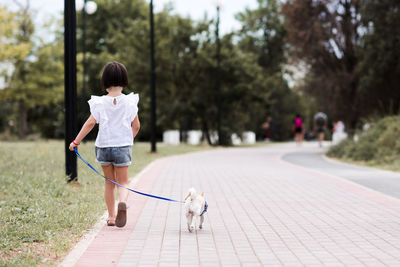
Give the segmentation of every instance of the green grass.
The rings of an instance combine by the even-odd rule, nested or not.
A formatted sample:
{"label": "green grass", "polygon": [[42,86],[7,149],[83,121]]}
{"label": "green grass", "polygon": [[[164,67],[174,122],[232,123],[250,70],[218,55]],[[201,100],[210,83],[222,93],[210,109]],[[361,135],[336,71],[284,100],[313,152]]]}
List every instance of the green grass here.
{"label": "green grass", "polygon": [[[93,226],[106,209],[103,197],[104,179],[96,174],[78,159],[78,183],[66,183],[64,142],[58,141],[39,141],[37,142],[0,142],[0,266],[52,266],[57,264],[69,251],[72,246],[84,235],[86,230]],[[210,149],[210,146],[191,146],[185,145],[173,146],[159,145],[157,154],[149,153],[150,144],[138,143],[133,146],[133,165],[128,169],[131,177],[136,174],[152,161],[163,156]],[[92,142],[82,144],[79,148],[80,154],[96,167],[100,169],[94,158],[94,146]]]}

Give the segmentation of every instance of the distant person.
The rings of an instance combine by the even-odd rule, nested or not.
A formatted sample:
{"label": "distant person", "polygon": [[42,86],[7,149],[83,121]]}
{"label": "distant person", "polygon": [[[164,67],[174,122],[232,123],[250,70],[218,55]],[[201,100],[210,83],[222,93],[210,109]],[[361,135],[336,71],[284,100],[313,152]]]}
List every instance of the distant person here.
{"label": "distant person", "polygon": [[294,135],[295,140],[298,145],[301,145],[303,141],[303,121],[300,115],[301,114],[297,114],[295,119],[293,127]]}
{"label": "distant person", "polygon": [[271,138],[272,118],[271,116],[267,116],[266,120],[262,125],[261,127],[265,130],[265,141],[270,141]]}
{"label": "distant person", "polygon": [[319,112],[315,114],[314,119],[314,131],[317,132],[317,137],[319,144],[320,148],[322,145],[322,143],[324,139],[324,136],[325,130],[327,126],[327,120],[328,118],[326,114],[322,112]]}
{"label": "distant person", "polygon": [[347,134],[345,131],[345,126],[343,122],[339,120],[335,123],[334,124],[332,138],[332,145],[335,145],[339,143],[343,140],[347,138]]}
{"label": "distant person", "polygon": [[338,120],[335,124],[334,122],[334,127],[333,132],[338,133],[340,134],[345,132],[345,126],[343,122],[339,120],[339,122]]}
{"label": "distant person", "polygon": [[[99,125],[99,129],[95,144],[96,161],[101,164],[103,170],[104,176],[119,183],[124,186],[128,186],[128,166],[131,165],[131,157],[133,140],[140,128],[140,124],[138,114],[138,107],[139,95],[131,93],[127,95],[122,93],[123,89],[128,86],[128,81],[127,70],[123,64],[116,62],[110,62],[104,67],[101,80],[103,89],[109,94],[101,96],[92,96],[88,102],[90,107],[91,114],[76,137],[72,142],[68,148],[72,151],[80,144],[87,134],[92,130],[97,122]],[[107,225],[121,227],[125,226],[126,222],[126,203],[128,196],[128,191],[124,188],[118,187],[118,194],[119,200],[117,214],[115,210],[115,199],[114,194],[115,188],[115,184],[106,179],[104,196],[108,211]]]}

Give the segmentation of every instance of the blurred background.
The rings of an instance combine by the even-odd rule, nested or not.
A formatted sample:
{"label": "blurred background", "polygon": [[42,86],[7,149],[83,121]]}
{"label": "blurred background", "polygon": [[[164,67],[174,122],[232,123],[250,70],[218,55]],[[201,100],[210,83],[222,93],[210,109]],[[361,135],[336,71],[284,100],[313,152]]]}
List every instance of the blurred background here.
{"label": "blurred background", "polygon": [[[178,129],[182,136],[189,130],[202,130],[206,142],[212,143],[212,133],[217,130],[218,105],[217,86],[221,87],[221,139],[226,146],[231,144],[231,134],[253,131],[258,140],[288,140],[293,138],[293,121],[297,113],[303,117],[305,131],[312,130],[314,113],[322,111],[328,115],[328,128],[332,130],[334,121],[343,121],[347,131],[352,134],[369,120],[399,114],[400,106],[400,64],[400,2],[395,0],[378,1],[368,0],[318,0],[176,1],[154,0],[155,12],[154,20],[157,99],[157,137],[160,141],[165,130]],[[0,3],[0,140],[34,139],[64,139],[64,84],[63,1],[5,0]],[[142,127],[137,139],[144,141],[150,140],[150,44],[149,0],[97,0],[87,1],[85,9],[82,1],[77,1],[77,52],[78,128],[90,114],[87,102],[91,95],[104,95],[100,83],[101,68],[109,61],[119,61],[127,66],[130,84],[125,93],[134,92],[140,95],[139,107]],[[220,7],[220,25],[217,24],[217,7]],[[269,133],[263,126],[269,116]],[[95,130],[87,137],[92,140],[97,135]]]}

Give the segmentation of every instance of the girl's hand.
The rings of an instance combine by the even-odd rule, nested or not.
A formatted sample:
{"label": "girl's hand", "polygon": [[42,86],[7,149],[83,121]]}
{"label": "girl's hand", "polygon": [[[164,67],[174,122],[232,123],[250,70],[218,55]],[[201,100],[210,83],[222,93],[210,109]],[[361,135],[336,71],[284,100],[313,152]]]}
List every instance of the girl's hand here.
{"label": "girl's hand", "polygon": [[74,148],[78,146],[75,145],[71,142],[69,146],[69,150],[72,151],[74,151]]}
{"label": "girl's hand", "polygon": [[75,142],[75,141],[72,141],[69,146],[69,150],[72,151],[74,151],[74,148],[78,146],[80,144]]}

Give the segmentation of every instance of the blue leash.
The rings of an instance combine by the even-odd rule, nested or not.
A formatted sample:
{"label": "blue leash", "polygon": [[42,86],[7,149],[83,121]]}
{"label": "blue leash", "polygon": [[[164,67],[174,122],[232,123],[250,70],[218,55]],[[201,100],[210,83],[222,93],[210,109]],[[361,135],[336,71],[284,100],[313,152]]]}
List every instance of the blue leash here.
{"label": "blue leash", "polygon": [[89,163],[83,158],[80,155],[75,146],[74,150],[77,156],[87,165],[95,172],[107,180],[113,183],[118,186],[126,189],[132,192],[142,195],[158,199],[174,202],[185,203],[182,201],[180,201],[162,197],[149,194],[140,192],[129,188],[122,185],[106,177],[99,172]]}
{"label": "blue leash", "polygon": [[206,211],[207,213],[208,205],[207,200],[206,202],[205,200],[205,205],[204,209],[200,215],[201,217]]}

